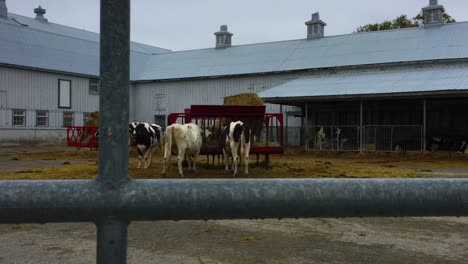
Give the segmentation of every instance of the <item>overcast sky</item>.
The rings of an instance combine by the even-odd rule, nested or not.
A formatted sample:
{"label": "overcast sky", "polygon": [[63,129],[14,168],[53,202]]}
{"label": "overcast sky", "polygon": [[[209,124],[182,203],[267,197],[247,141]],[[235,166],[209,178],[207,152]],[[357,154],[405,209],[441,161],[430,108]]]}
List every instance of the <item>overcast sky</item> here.
{"label": "overcast sky", "polygon": [[[321,18],[328,24],[325,30],[326,36],[351,33],[360,25],[392,19],[401,14],[407,14],[410,18],[420,12],[421,8],[428,5],[429,0],[389,0],[385,1],[365,0],[344,1],[340,0],[289,0],[285,1],[275,0],[191,0],[132,0],[131,18],[132,40],[173,50],[182,50],[214,47],[215,42],[213,32],[218,31],[221,24],[227,24],[233,35],[233,45],[306,38],[306,27],[303,23],[310,19],[311,13],[319,10]],[[33,9],[40,4],[47,10],[46,17],[52,22],[92,31],[99,32],[99,0],[6,0],[7,7],[9,12],[27,16],[34,17]],[[447,12],[458,21],[468,21],[468,0],[439,0],[445,7]]]}

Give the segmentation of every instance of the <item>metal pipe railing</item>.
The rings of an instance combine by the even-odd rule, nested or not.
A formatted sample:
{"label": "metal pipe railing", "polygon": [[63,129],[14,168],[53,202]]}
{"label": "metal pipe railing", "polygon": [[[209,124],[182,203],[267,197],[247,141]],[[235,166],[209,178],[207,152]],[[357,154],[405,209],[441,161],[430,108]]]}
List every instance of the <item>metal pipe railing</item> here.
{"label": "metal pipe railing", "polygon": [[0,181],[0,223],[48,222],[107,221],[108,217],[127,221],[136,220],[175,220],[220,219],[283,218],[326,217],[399,216],[468,216],[468,180],[464,179],[253,179],[245,180],[236,179],[232,180],[130,180],[116,188],[110,185],[92,180],[24,181]]}

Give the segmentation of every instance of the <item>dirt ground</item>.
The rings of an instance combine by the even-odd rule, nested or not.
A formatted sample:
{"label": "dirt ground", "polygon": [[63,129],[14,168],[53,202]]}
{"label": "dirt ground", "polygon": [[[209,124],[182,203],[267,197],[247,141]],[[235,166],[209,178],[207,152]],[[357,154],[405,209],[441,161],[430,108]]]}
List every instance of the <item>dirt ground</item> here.
{"label": "dirt ground", "polygon": [[[468,217],[432,217],[428,218],[373,218],[253,220],[132,222],[129,227],[128,244],[128,263],[282,263],[468,263]],[[370,155],[319,153],[305,153],[289,149],[286,155],[272,158],[272,168],[252,167],[250,177],[360,177],[382,176],[387,177],[468,177],[468,163],[466,157],[460,156],[411,155],[406,154],[390,155],[386,154]],[[70,224],[43,224],[0,225],[0,263],[93,263],[95,259],[95,226],[89,223],[74,223]],[[0,147],[0,179],[74,178],[67,175],[71,172],[84,178],[92,178],[97,173],[96,152],[85,150],[77,151],[55,146],[36,146],[32,148],[20,146]],[[135,155],[132,151],[129,171],[132,176],[138,178],[160,178],[160,156],[154,158],[152,168],[137,171]],[[224,174],[221,168],[207,170],[202,159],[198,173],[187,172],[186,178],[208,178],[233,177]],[[176,168],[172,165],[170,178],[176,178]]]}

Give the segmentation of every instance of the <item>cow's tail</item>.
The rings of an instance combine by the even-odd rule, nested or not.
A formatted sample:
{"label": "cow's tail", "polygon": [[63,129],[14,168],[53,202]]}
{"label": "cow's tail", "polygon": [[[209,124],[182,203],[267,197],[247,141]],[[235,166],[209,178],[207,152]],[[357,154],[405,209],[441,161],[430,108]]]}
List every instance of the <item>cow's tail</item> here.
{"label": "cow's tail", "polygon": [[164,158],[167,159],[168,162],[172,154],[172,144],[173,138],[172,140],[173,134],[173,126],[171,125],[166,128],[165,136],[166,140],[164,150]]}
{"label": "cow's tail", "polygon": [[162,172],[163,176],[166,175],[167,166],[172,154],[171,150],[172,148],[173,126],[168,126],[166,129],[165,138],[165,142],[164,146],[162,162],[163,164],[163,170]]}

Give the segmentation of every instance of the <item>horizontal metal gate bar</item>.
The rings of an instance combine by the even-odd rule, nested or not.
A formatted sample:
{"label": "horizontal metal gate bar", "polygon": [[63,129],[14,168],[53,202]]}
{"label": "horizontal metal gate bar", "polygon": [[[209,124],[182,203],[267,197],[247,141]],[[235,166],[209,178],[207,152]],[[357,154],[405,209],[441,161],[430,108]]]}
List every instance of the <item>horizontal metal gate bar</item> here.
{"label": "horizontal metal gate bar", "polygon": [[379,216],[468,216],[468,180],[464,179],[270,179],[243,180],[129,180],[119,186],[111,186],[92,180],[42,181],[0,181],[0,223],[93,221],[99,221],[109,216],[127,220],[173,220],[196,219],[234,219],[267,218]]}

